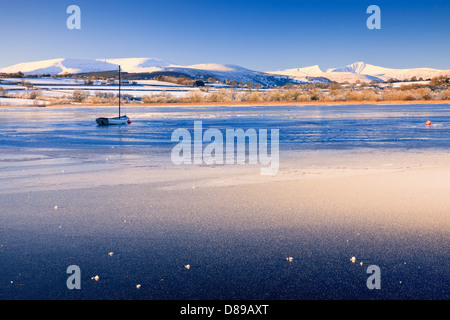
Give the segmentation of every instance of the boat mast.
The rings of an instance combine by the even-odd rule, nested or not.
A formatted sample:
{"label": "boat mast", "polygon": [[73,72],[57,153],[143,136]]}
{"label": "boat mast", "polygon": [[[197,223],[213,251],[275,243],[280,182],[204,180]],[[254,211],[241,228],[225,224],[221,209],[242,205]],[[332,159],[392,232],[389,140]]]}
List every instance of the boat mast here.
{"label": "boat mast", "polygon": [[119,119],[121,116],[121,67],[119,64]]}

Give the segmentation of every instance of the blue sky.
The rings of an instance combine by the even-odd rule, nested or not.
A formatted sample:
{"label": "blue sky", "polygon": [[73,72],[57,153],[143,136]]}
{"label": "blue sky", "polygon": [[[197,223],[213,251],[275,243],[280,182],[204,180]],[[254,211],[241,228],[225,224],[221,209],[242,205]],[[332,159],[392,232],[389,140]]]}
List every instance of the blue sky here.
{"label": "blue sky", "polygon": [[[450,69],[450,0],[410,1],[360,1],[242,0],[215,1],[211,0],[108,1],[102,0],[24,0],[2,1],[0,7],[0,67],[5,67],[16,63],[57,58],[112,58],[149,57],[166,59],[178,64],[217,63],[235,64],[258,70],[266,71],[308,66],[317,64],[324,69],[346,65],[356,61],[395,68],[427,67]],[[69,30],[66,26],[67,15],[66,10],[71,3],[81,7],[82,30]],[[367,6],[377,4],[381,8],[382,30],[369,30],[366,26]]]}

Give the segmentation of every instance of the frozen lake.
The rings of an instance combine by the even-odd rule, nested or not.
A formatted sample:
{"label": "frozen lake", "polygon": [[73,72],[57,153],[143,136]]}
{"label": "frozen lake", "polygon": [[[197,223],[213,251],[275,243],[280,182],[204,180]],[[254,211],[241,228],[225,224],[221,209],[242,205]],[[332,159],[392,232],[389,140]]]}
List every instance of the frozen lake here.
{"label": "frozen lake", "polygon": [[[0,277],[0,299],[361,299],[448,299],[448,238],[450,119],[449,105],[415,105],[200,107],[126,107],[125,111],[134,123],[126,126],[97,127],[95,117],[115,115],[116,107],[1,108],[0,124],[0,262],[3,267]],[[178,128],[192,129],[197,120],[202,120],[204,128],[280,129],[280,173],[274,176],[260,176],[258,167],[230,165],[220,166],[198,165],[175,167],[171,160],[171,133]],[[373,263],[382,269],[382,290],[371,291],[366,288],[367,268]],[[72,291],[66,287],[68,265],[78,265],[82,271],[82,290]],[[433,121],[433,127],[425,127],[426,120]]]}
{"label": "frozen lake", "polygon": [[[280,164],[292,157],[292,153],[322,150],[329,152],[337,151],[378,150],[446,150],[450,150],[450,107],[444,104],[416,105],[343,105],[305,106],[172,106],[126,107],[122,110],[133,120],[132,125],[102,127],[96,126],[95,119],[99,117],[115,117],[117,107],[48,107],[2,108],[0,120],[0,179],[8,179],[9,184],[0,186],[0,192],[14,192],[24,190],[35,190],[41,187],[58,189],[73,186],[78,174],[85,174],[85,182],[79,186],[88,187],[114,183],[113,175],[106,175],[111,181],[100,175],[106,171],[119,173],[128,169],[174,166],[171,160],[171,150],[177,144],[171,141],[172,132],[179,128],[186,128],[193,134],[194,121],[202,121],[203,129],[216,128],[223,132],[227,129],[278,129],[280,142]],[[129,171],[130,179],[142,182],[142,176]],[[426,120],[432,120],[433,126],[425,126]]]}
{"label": "frozen lake", "polygon": [[[416,105],[360,105],[318,106],[198,106],[188,107],[182,106],[160,107],[127,107],[123,109],[133,121],[131,126],[109,127],[98,127],[95,122],[95,118],[104,116],[111,117],[116,116],[117,107],[11,108],[2,108],[0,123],[0,143],[3,149],[31,148],[68,150],[73,149],[95,149],[99,151],[114,147],[126,148],[127,153],[151,152],[152,148],[174,146],[170,140],[172,132],[178,128],[193,129],[194,120],[202,120],[204,129],[215,128],[222,130],[229,128],[280,129],[280,149],[315,149],[390,148],[445,148],[450,148],[450,107],[444,104]],[[427,120],[431,120],[434,126],[428,127],[424,126]]]}

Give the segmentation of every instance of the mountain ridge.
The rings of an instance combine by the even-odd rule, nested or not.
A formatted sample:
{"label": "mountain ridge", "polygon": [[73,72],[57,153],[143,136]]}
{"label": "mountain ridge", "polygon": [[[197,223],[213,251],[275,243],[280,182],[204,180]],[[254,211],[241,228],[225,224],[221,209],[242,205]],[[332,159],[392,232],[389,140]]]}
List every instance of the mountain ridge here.
{"label": "mountain ridge", "polygon": [[40,75],[45,74],[56,75],[111,71],[116,70],[120,64],[123,71],[130,73],[148,73],[164,71],[182,72],[192,77],[203,76],[210,76],[222,80],[234,80],[246,83],[250,81],[269,86],[291,82],[298,83],[310,83],[312,78],[319,79],[326,79],[338,82],[366,82],[377,81],[382,82],[390,79],[409,80],[414,77],[418,79],[426,79],[443,75],[450,75],[450,70],[427,68],[396,69],[377,66],[360,61],[342,67],[330,68],[324,71],[318,65],[275,71],[261,71],[251,70],[241,66],[228,64],[206,63],[182,66],[163,59],[153,58],[130,58],[108,59],[91,59],[60,58],[22,63],[0,69],[0,73],[14,73],[21,72],[27,75]]}
{"label": "mountain ridge", "polygon": [[377,66],[360,61],[342,67],[334,68],[330,68],[325,71],[323,71],[317,66],[306,67],[282,70],[280,71],[271,71],[268,73],[290,76],[296,79],[302,79],[313,76],[318,77],[323,77],[338,82],[354,82],[358,81],[365,82],[377,81],[381,82],[391,80],[389,79],[405,80],[409,80],[414,77],[418,78],[427,79],[443,75],[450,76],[450,70],[446,70],[427,68],[418,68],[402,69],[388,68]]}
{"label": "mountain ridge", "polygon": [[80,59],[61,58],[55,59],[23,63],[0,69],[0,73],[16,73],[21,72],[27,75],[37,75],[48,74],[52,75],[73,74],[84,74],[88,73],[112,71],[117,70],[120,65],[123,72],[136,73],[172,72],[184,74],[190,77],[195,78],[201,77],[206,78],[212,77],[224,82],[228,80],[233,81],[246,83],[250,82],[267,87],[283,85],[290,83],[302,83],[304,82],[282,75],[276,75],[248,69],[237,65],[211,63],[183,66],[175,64],[167,60],[154,58],[133,58],[111,59]]}

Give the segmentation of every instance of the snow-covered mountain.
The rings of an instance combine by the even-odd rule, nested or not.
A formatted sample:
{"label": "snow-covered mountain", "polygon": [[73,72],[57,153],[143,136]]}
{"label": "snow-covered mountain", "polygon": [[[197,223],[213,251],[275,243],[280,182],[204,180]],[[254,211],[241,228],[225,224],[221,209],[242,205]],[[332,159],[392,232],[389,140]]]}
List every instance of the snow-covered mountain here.
{"label": "snow-covered mountain", "polygon": [[210,63],[208,64],[201,64],[186,66],[171,66],[164,69],[167,71],[171,71],[183,73],[195,78],[200,77],[206,78],[211,77],[221,81],[225,81],[227,80],[241,82],[246,84],[249,82],[258,83],[264,86],[272,86],[283,85],[287,83],[303,83],[303,82],[284,75],[271,74],[252,70],[240,66],[225,64],[218,64]]}
{"label": "snow-covered mountain", "polygon": [[111,59],[103,60],[107,63],[109,63],[115,66],[113,70],[117,69],[117,67],[119,64],[124,72],[132,73],[136,73],[151,72],[160,71],[162,68],[174,65],[176,65],[171,62],[166,60],[154,58],[127,58],[123,59]]}
{"label": "snow-covered mountain", "polygon": [[443,70],[428,68],[397,69],[380,67],[362,62],[357,62],[352,64],[351,64],[344,67],[333,69],[328,70],[328,72],[350,72],[356,74],[365,75],[369,75],[373,76],[378,77],[384,80],[393,79],[405,80],[413,77],[426,79],[442,75],[450,75],[450,70]]}
{"label": "snow-covered mountain", "polygon": [[28,75],[37,75],[46,74],[55,75],[67,73],[74,74],[117,70],[120,64],[124,72],[133,73],[174,72],[186,74],[194,78],[203,77],[213,77],[222,81],[227,80],[247,83],[249,82],[258,83],[264,86],[282,85],[288,83],[308,83],[320,81],[325,82],[329,80],[339,82],[346,82],[353,83],[357,81],[366,82],[377,81],[381,82],[391,79],[405,80],[413,77],[427,79],[442,75],[450,75],[450,70],[442,70],[427,68],[397,69],[380,67],[362,62],[356,62],[343,67],[333,68],[324,71],[317,65],[306,67],[290,69],[279,71],[261,72],[234,65],[210,63],[185,66],[178,65],[166,60],[153,58],[96,59],[72,59],[62,58],[56,59],[23,63],[0,69],[0,73],[14,73],[21,72]]}
{"label": "snow-covered mountain", "polygon": [[249,82],[258,83],[264,86],[268,86],[283,85],[287,83],[299,83],[299,81],[286,76],[270,74],[252,70],[242,67],[234,65],[218,64],[211,63],[186,66],[180,66],[166,60],[151,58],[126,58],[122,59],[57,59],[17,64],[13,66],[0,69],[0,73],[14,73],[21,72],[27,75],[39,75],[44,74],[57,75],[67,73],[73,74],[95,72],[110,71],[117,70],[120,65],[123,72],[133,73],[172,72],[182,73],[195,78],[202,77],[206,78],[213,77],[222,81],[227,80],[247,83]]}
{"label": "snow-covered mountain", "polygon": [[123,71],[132,73],[137,72],[151,72],[161,70],[161,68],[172,65],[173,64],[163,59],[141,58],[113,59],[73,59],[61,58],[59,59],[45,60],[41,61],[22,63],[0,69],[0,73],[14,73],[21,72],[28,75],[33,75],[48,74],[55,75],[67,73],[75,74],[82,73],[96,72],[117,70],[120,64],[122,67]]}
{"label": "snow-covered mountain", "polygon": [[336,68],[332,68],[322,71],[317,65],[315,66],[291,69],[279,71],[271,71],[270,74],[279,74],[293,77],[293,78],[301,80],[307,77],[323,77],[338,82],[348,82],[352,83],[358,81],[364,82],[379,81],[386,81],[390,79],[407,80],[411,79],[413,77],[427,79],[438,76],[445,75],[450,76],[450,70],[443,70],[427,68],[397,69],[380,67],[362,62],[355,62],[355,63],[342,67]]}
{"label": "snow-covered mountain", "polygon": [[314,65],[314,66],[299,68],[292,69],[286,70],[294,73],[296,72],[302,74],[303,74],[306,76],[313,76],[318,75],[323,73],[323,72],[318,65]]}
{"label": "snow-covered mountain", "polygon": [[341,83],[346,82],[353,83],[357,81],[366,82],[377,81],[382,82],[383,80],[377,77],[359,74],[347,71],[337,72],[334,73],[330,71],[323,71],[317,66],[307,67],[290,69],[279,71],[269,71],[270,74],[278,74],[288,76],[301,81],[307,81],[313,77],[318,78],[324,78],[333,81]]}
{"label": "snow-covered mountain", "polygon": [[104,61],[88,59],[67,59],[61,58],[59,59],[46,60],[33,62],[21,63],[8,67],[0,69],[0,73],[14,73],[21,72],[25,74],[35,75],[40,74],[52,74],[50,75],[69,73],[77,73],[90,72],[114,70],[116,69],[116,65]]}

